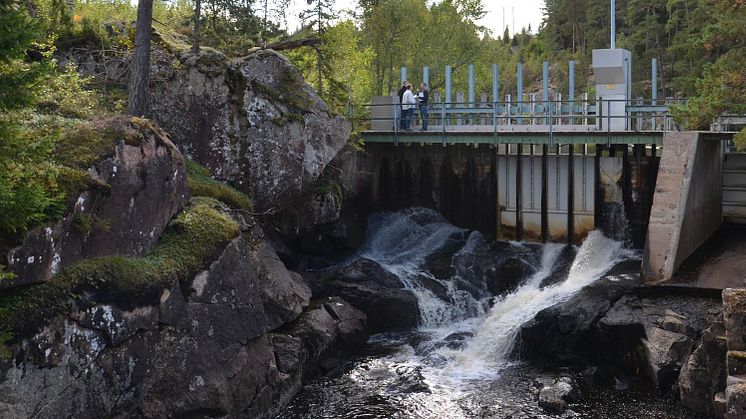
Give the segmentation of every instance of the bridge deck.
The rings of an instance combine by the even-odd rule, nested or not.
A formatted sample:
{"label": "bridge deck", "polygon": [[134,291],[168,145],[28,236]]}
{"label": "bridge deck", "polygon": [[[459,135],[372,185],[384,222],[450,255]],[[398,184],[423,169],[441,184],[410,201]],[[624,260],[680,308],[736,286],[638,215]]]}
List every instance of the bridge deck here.
{"label": "bridge deck", "polygon": [[517,125],[515,126],[499,126],[497,131],[491,126],[448,127],[444,130],[439,126],[431,126],[430,131],[364,131],[360,133],[365,142],[376,143],[404,143],[439,144],[443,145],[452,144],[581,144],[662,144],[663,131],[601,131],[589,126],[553,126],[551,132],[548,125]]}

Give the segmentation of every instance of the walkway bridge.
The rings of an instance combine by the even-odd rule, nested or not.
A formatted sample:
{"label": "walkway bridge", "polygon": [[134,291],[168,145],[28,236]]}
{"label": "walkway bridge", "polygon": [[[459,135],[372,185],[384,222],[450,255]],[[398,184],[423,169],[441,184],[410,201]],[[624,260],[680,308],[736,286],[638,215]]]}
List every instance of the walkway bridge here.
{"label": "walkway bridge", "polygon": [[[593,51],[597,98],[574,94],[574,63],[570,62],[570,88],[565,101],[559,94],[549,95],[548,64],[544,64],[543,94],[524,95],[519,64],[517,95],[500,100],[497,67],[493,66],[492,102],[483,94],[475,98],[474,67],[469,65],[469,92],[452,97],[450,68],[446,68],[445,94],[431,94],[427,130],[422,131],[423,121],[415,107],[411,130],[401,130],[402,111],[396,96],[374,97],[370,105],[350,107],[351,121],[365,143],[364,161],[357,161],[355,170],[364,171],[367,177],[365,204],[370,209],[395,209],[419,205],[436,209],[455,225],[480,231],[498,239],[579,244],[591,230],[599,228],[646,251],[646,276],[654,280],[669,277],[678,265],[714,232],[723,220],[723,204],[730,212],[735,204],[746,208],[746,186],[728,184],[726,203],[723,198],[723,161],[733,133],[719,132],[734,118],[718,121],[708,133],[682,133],[671,116],[671,108],[687,101],[656,98],[656,64],[653,60],[652,97],[631,100],[630,55],[623,50]],[[430,70],[423,68],[423,77],[427,81]],[[730,202],[736,194],[743,202]],[[746,219],[739,211],[733,219]],[[403,67],[402,80],[408,79]]]}

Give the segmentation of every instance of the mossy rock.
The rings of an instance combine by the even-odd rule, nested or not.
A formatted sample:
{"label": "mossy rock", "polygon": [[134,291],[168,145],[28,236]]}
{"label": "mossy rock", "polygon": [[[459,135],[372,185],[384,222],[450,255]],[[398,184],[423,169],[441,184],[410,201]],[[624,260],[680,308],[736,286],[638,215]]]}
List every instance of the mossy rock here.
{"label": "mossy rock", "polygon": [[188,185],[192,196],[199,196],[212,198],[222,202],[233,208],[240,209],[252,209],[252,204],[250,198],[245,194],[237,190],[226,184],[212,178],[210,171],[206,168],[193,161],[187,159],[185,160],[188,177]]}
{"label": "mossy rock", "polygon": [[19,338],[31,335],[54,319],[64,314],[76,304],[80,306],[97,303],[110,303],[128,310],[139,305],[155,304],[164,288],[171,286],[175,280],[187,281],[216,258],[229,242],[239,234],[239,226],[228,214],[224,204],[209,198],[193,198],[185,209],[174,218],[156,246],[143,257],[105,257],[86,260],[69,267],[46,283],[17,290],[0,297],[0,335]]}

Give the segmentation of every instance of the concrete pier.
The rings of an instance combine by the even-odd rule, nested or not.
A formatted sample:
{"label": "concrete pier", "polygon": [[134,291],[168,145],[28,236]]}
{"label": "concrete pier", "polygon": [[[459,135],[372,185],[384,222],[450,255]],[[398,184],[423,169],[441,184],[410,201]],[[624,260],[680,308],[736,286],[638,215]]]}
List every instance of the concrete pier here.
{"label": "concrete pier", "polygon": [[722,221],[722,163],[723,159],[721,137],[697,132],[667,132],[663,139],[663,147],[643,258],[642,272],[646,282],[658,282],[670,280],[678,267],[701,245],[717,231]]}

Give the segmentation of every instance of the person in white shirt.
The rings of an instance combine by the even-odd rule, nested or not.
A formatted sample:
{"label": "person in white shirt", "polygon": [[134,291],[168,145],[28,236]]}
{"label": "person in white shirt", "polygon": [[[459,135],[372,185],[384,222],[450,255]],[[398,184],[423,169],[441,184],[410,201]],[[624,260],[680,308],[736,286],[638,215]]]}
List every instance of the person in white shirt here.
{"label": "person in white shirt", "polygon": [[402,98],[402,104],[404,124],[404,131],[411,131],[411,125],[414,112],[415,104],[416,104],[415,97],[412,91],[412,85],[408,84]]}

